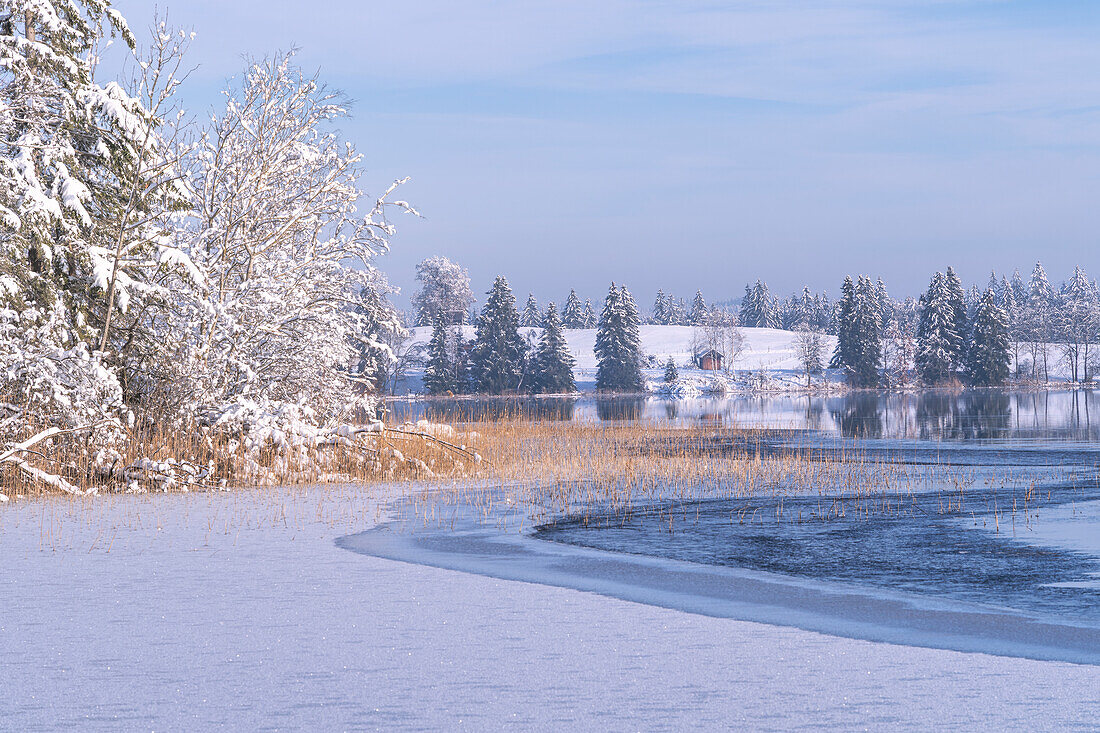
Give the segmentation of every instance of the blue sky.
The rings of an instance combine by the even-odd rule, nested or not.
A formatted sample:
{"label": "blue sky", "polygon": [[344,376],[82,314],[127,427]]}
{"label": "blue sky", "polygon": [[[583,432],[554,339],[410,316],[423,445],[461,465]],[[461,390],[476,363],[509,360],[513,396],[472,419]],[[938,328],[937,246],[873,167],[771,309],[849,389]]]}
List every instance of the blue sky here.
{"label": "blue sky", "polygon": [[[412,178],[403,194],[426,218],[403,218],[383,267],[408,300],[416,261],[442,253],[468,267],[479,292],[504,273],[519,293],[561,303],[571,287],[596,300],[612,279],[627,283],[645,305],[659,286],[689,299],[698,287],[711,299],[739,296],[746,281],[761,278],[782,294],[805,285],[835,293],[844,273],[881,274],[894,294],[916,294],[933,270],[953,265],[967,281],[984,282],[990,269],[1028,271],[1038,257],[1057,280],[1079,262],[1094,276],[1100,177],[1100,2],[977,0],[876,0],[721,2],[698,0],[549,0],[448,2],[165,0],[171,23],[195,30],[192,62],[199,65],[183,95],[194,112],[205,111],[246,54],[261,55],[297,46],[300,61],[356,100],[345,133],[363,151],[374,190],[406,174]],[[124,0],[116,3],[136,30],[149,23],[152,3]]]}

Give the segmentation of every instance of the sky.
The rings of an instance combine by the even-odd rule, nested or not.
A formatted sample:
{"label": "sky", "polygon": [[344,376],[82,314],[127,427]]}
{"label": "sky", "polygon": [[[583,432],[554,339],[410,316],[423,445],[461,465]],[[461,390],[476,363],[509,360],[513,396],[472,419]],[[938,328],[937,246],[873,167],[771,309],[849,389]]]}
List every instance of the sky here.
{"label": "sky", "polygon": [[[411,177],[401,193],[424,217],[399,216],[391,252],[380,261],[405,306],[416,288],[415,264],[440,253],[469,268],[475,292],[483,294],[496,274],[506,275],[522,303],[528,293],[562,304],[570,288],[598,302],[611,280],[627,284],[642,305],[660,288],[689,300],[698,288],[712,301],[741,296],[746,282],[763,279],[780,295],[808,286],[836,293],[845,273],[881,275],[894,295],[917,294],[934,271],[952,265],[967,282],[985,283],[990,270],[1028,272],[1039,258],[1054,281],[1066,277],[1077,263],[1096,276],[1096,208],[1100,186],[1100,2],[1053,0],[775,0],[718,2],[714,0],[547,0],[391,1],[161,0],[171,24],[195,31],[184,101],[199,117],[206,116],[226,81],[242,69],[245,59],[297,47],[297,60],[354,100],[342,133],[364,153],[368,192],[379,193],[395,178]],[[136,32],[148,26],[154,9],[149,1],[115,0]]]}

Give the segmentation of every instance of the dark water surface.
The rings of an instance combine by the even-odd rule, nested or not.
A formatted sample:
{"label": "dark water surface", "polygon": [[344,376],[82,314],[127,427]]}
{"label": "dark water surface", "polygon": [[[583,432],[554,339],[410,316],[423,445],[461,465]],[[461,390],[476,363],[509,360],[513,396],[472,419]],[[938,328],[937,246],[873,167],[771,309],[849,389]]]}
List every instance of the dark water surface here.
{"label": "dark water surface", "polygon": [[[948,512],[942,491],[892,498],[886,506],[863,512],[852,500],[834,505],[817,497],[735,499],[654,507],[625,516],[592,514],[565,518],[536,531],[538,538],[606,550],[918,593],[1100,624],[1100,491],[1095,480],[1100,457],[1100,394],[1090,391],[1044,392],[970,391],[909,394],[856,393],[831,397],[743,397],[673,401],[643,397],[458,400],[391,404],[398,419],[428,418],[456,422],[512,415],[574,421],[651,420],[716,427],[770,428],[755,437],[763,451],[799,445],[823,452],[905,464],[963,466],[976,471],[1025,470],[1031,477],[1012,488],[977,481]],[[717,432],[711,449],[718,452],[733,446]],[[1024,491],[1034,488],[1025,509]]]}

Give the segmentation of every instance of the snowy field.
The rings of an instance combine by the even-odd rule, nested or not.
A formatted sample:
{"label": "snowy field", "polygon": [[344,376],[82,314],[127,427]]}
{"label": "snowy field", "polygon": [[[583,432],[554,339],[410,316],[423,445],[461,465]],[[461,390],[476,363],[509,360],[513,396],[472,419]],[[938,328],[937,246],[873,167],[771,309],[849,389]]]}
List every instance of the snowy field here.
{"label": "snowy field", "polygon": [[771,625],[708,617],[557,587],[504,580],[365,556],[339,548],[334,541],[385,519],[382,490],[328,488],[218,494],[101,497],[87,502],[61,499],[10,502],[0,510],[0,552],[6,561],[0,584],[4,612],[0,618],[0,727],[11,730],[96,729],[562,729],[657,730],[743,726],[759,729],[820,728],[968,728],[1089,729],[1100,719],[1100,668],[857,641]]}
{"label": "snowy field", "polygon": [[[740,328],[744,340],[742,352],[731,366],[732,370],[747,372],[766,370],[779,379],[802,382],[801,366],[796,353],[796,333],[777,329],[753,328]],[[646,380],[660,381],[663,377],[665,363],[671,356],[681,373],[681,379],[711,375],[692,366],[693,350],[696,329],[689,326],[666,326],[644,325],[639,328],[643,358],[653,357],[653,366],[642,370]],[[566,329],[564,333],[571,353],[576,361],[575,377],[579,391],[594,391],[597,365],[594,349],[596,329]],[[425,349],[431,335],[431,327],[412,328],[411,344]],[[407,388],[412,391],[420,390],[421,369],[414,369],[409,376]],[[542,329],[520,328],[521,335],[532,343],[537,341]],[[835,348],[836,336],[827,336],[825,354],[826,362]],[[463,326],[464,339],[472,340],[476,332],[475,326]]]}

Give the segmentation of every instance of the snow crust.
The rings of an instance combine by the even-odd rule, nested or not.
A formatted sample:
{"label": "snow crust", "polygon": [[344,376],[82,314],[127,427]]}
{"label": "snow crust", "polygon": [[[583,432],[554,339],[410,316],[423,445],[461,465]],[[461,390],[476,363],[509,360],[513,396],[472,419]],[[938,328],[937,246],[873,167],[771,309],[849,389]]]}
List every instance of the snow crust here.
{"label": "snow crust", "polygon": [[325,489],[101,498],[87,505],[81,500],[10,501],[0,512],[0,551],[6,559],[0,583],[5,612],[0,618],[1,719],[14,730],[96,729],[295,729],[480,729],[510,726],[525,729],[835,728],[1088,728],[1100,715],[1097,667],[900,646],[834,637],[790,628],[704,616],[558,587],[504,580],[366,556],[337,548],[334,539],[375,526],[392,491]]}

